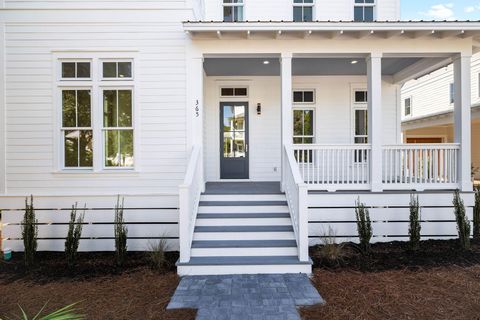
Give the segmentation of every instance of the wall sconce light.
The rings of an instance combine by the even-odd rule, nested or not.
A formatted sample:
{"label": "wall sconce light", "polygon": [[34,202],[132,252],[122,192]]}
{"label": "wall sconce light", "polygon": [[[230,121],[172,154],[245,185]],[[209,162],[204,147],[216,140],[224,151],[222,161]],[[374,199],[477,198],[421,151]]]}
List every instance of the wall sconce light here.
{"label": "wall sconce light", "polygon": [[261,115],[261,103],[258,103],[257,106],[257,115]]}

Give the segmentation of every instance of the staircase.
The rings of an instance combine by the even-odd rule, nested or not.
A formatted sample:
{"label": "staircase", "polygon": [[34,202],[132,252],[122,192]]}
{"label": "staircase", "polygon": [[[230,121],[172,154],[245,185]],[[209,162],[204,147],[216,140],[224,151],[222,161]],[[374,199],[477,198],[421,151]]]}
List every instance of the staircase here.
{"label": "staircase", "polygon": [[182,275],[240,274],[307,273],[311,273],[311,262],[299,262],[297,246],[285,194],[278,192],[261,193],[241,188],[234,193],[228,188],[211,193],[207,185],[207,192],[201,195],[191,249],[191,257],[189,263],[177,263],[178,273]]}

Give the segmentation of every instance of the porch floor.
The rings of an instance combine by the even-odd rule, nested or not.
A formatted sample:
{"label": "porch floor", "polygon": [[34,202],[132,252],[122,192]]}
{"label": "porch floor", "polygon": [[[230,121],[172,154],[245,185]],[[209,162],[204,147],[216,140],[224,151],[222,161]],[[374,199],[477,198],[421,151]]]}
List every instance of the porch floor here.
{"label": "porch floor", "polygon": [[281,194],[280,187],[280,182],[276,181],[272,181],[268,182],[207,182],[205,194],[209,195],[222,194],[262,194]]}

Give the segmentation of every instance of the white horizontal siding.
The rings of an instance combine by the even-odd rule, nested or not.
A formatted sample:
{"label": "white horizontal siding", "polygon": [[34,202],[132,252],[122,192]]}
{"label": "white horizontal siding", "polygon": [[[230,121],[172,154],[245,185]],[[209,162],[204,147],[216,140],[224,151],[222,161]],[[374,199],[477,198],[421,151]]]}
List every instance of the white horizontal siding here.
{"label": "white horizontal siding", "polygon": [[[129,24],[105,23],[101,25],[91,23],[65,24],[48,23],[30,24],[7,24],[5,36],[6,84],[6,159],[7,194],[85,194],[89,192],[104,194],[175,193],[184,176],[186,161],[185,65],[186,49],[186,38],[180,23],[189,14],[177,15],[178,23],[145,23]],[[137,52],[136,87],[139,122],[135,132],[140,138],[135,155],[139,171],[132,173],[78,174],[55,173],[54,161],[58,151],[54,149],[53,138],[60,133],[55,126],[54,116],[59,106],[54,105],[53,93],[55,88],[52,64],[54,63],[51,50],[64,49],[100,50],[131,49]],[[51,1],[61,6],[63,1]]]}
{"label": "white horizontal siding", "polygon": [[[453,104],[450,104],[450,83],[453,83],[453,65],[449,65],[421,78],[407,82],[402,89],[402,116],[405,121],[410,117],[405,117],[404,108],[404,100],[411,96],[413,104],[411,117],[420,117],[435,113],[446,111],[453,110]],[[480,69],[480,54],[476,54],[472,57],[471,80],[471,94],[472,104],[476,104],[480,103],[480,85],[479,81]]]}
{"label": "white horizontal siding", "polygon": [[83,0],[50,0],[46,1],[42,0],[3,0],[6,8],[23,8],[56,9],[75,9],[79,8],[100,9],[106,8],[113,9],[123,8],[134,9],[162,9],[183,8],[187,6],[191,7],[189,0],[164,0],[160,1],[156,0]]}

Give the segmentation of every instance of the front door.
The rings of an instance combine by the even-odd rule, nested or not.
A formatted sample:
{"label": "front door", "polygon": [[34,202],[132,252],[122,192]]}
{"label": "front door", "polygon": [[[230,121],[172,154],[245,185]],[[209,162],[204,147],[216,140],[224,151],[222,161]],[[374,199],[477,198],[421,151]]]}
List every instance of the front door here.
{"label": "front door", "polygon": [[244,102],[220,102],[220,109],[220,179],[249,179],[248,137],[248,103]]}

